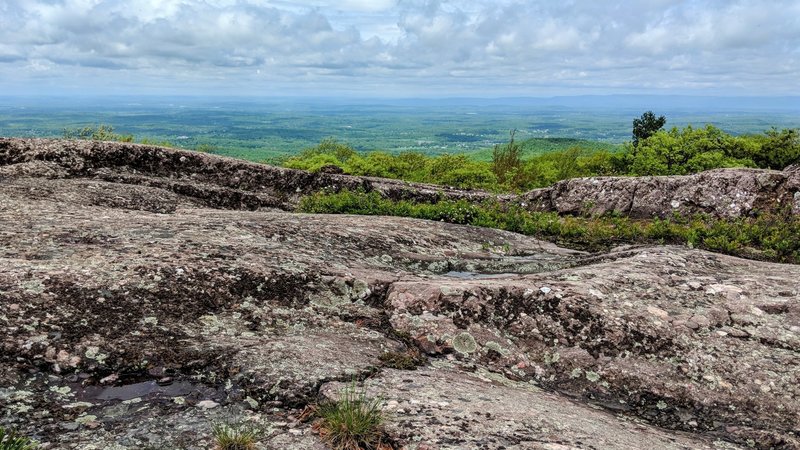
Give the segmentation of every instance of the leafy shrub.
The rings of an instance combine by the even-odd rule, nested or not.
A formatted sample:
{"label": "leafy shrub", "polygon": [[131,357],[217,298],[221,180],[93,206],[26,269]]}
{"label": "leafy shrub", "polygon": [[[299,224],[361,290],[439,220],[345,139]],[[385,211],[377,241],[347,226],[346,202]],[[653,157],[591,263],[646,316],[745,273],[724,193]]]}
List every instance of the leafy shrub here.
{"label": "leafy shrub", "polygon": [[[385,152],[360,153],[346,145],[331,139],[324,140],[317,146],[280,162],[287,167],[315,171],[330,164],[340,167],[345,174],[400,179],[407,181],[444,185],[465,189],[481,189],[496,192],[523,191],[551,185],[557,181],[577,177],[621,175],[685,175],[715,168],[734,167],[753,167],[781,169],[791,164],[800,162],[800,133],[793,129],[779,131],[774,129],[758,135],[732,136],[711,125],[699,128],[689,127],[657,131],[650,129],[641,131],[636,145],[630,142],[622,146],[621,151],[611,151],[599,147],[588,150],[578,145],[562,149],[542,153],[523,159],[524,143],[516,142],[513,130],[508,144],[494,146],[490,162],[475,160],[466,155],[443,154],[438,156],[429,156],[414,152],[406,152],[395,155]],[[653,127],[660,122],[653,116]]]}
{"label": "leafy shrub", "polygon": [[291,158],[284,163],[285,167],[296,169],[306,170],[312,172],[318,172],[323,167],[330,165],[339,165],[342,163],[332,155],[324,154],[316,154],[311,156],[303,158]]}
{"label": "leafy shrub", "polygon": [[773,128],[760,137],[756,137],[760,144],[760,150],[752,155],[752,159],[759,167],[771,169],[782,169],[792,164],[800,163],[800,132],[796,129],[786,129],[778,131],[777,129]]}
{"label": "leafy shrub", "polygon": [[87,126],[82,128],[74,129],[65,128],[63,131],[63,137],[66,139],[76,139],[89,140],[106,141],[129,142],[133,142],[133,135],[121,135],[114,132],[114,128],[113,126],[101,124],[96,126]]}
{"label": "leafy shrub", "polygon": [[732,167],[753,167],[781,169],[800,160],[800,136],[796,130],[791,129],[779,131],[775,129],[768,131],[762,135],[732,136],[711,125],[701,128],[687,127],[680,129],[662,130],[639,142],[638,146],[626,145],[624,157],[626,163],[625,172],[631,175],[682,175],[715,168]]}

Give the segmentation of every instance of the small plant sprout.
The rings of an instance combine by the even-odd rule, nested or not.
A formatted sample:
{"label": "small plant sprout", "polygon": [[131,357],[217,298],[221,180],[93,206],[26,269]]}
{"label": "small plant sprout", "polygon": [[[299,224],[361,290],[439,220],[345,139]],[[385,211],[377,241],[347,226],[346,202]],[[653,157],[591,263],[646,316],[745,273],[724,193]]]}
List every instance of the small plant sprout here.
{"label": "small plant sprout", "polygon": [[26,437],[0,427],[0,450],[34,450],[38,448],[37,443]]}
{"label": "small plant sprout", "polygon": [[255,443],[260,434],[260,430],[251,424],[243,422],[222,422],[213,424],[212,428],[212,432],[215,442],[214,450],[256,450]]}
{"label": "small plant sprout", "polygon": [[357,391],[354,383],[341,391],[338,400],[329,400],[319,405],[317,412],[319,419],[316,425],[322,439],[334,450],[377,450],[390,449],[391,447],[384,442],[384,433],[383,426],[385,422],[385,418],[381,408],[382,399],[378,398],[371,399],[367,397],[365,391]]}

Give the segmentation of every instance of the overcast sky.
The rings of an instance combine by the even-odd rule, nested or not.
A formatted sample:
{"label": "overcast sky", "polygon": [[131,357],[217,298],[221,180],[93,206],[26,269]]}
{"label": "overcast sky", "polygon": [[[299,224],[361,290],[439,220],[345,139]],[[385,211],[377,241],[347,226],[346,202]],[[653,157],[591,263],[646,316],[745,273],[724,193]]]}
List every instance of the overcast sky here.
{"label": "overcast sky", "polygon": [[0,95],[42,93],[158,94],[355,95],[390,97],[421,96],[542,96],[592,94],[800,95],[800,0],[644,0],[638,1],[562,0],[532,1],[480,0],[444,1],[406,0],[335,0],[297,1],[269,0],[0,0]]}

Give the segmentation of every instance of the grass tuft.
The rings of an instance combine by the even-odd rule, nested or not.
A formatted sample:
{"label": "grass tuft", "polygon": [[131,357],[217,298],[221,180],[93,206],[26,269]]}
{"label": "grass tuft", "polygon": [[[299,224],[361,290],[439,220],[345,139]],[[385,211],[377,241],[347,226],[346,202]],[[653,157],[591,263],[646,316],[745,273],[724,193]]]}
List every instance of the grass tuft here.
{"label": "grass tuft", "polygon": [[38,448],[38,445],[33,441],[31,439],[0,427],[0,450],[34,450]]}
{"label": "grass tuft", "polygon": [[327,444],[334,450],[379,450],[391,447],[384,443],[384,433],[383,426],[385,422],[385,418],[380,406],[382,400],[378,398],[369,399],[364,391],[356,391],[355,383],[341,391],[339,399],[325,402],[319,405],[316,412],[320,419],[316,425],[322,439]]}
{"label": "grass tuft", "polygon": [[260,433],[259,429],[250,424],[241,422],[229,423],[215,423],[212,427],[212,432],[215,442],[215,450],[255,450],[255,443]]}

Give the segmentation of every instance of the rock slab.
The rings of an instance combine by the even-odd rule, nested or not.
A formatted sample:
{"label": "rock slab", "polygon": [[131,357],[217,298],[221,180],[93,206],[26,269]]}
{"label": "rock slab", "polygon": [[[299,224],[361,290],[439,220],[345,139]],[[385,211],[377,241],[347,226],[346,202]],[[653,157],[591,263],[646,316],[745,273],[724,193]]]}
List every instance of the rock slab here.
{"label": "rock slab", "polygon": [[[402,218],[305,215],[265,207],[292,203],[288,190],[244,190],[214,180],[211,168],[179,169],[184,152],[162,149],[148,162],[109,163],[103,144],[80,143],[85,154],[51,144],[26,150],[1,144],[0,187],[0,371],[0,425],[17,428],[54,448],[210,448],[212,423],[234,419],[248,421],[263,430],[259,448],[324,448],[316,433],[297,417],[304,406],[336,395],[353,380],[381,401],[388,418],[386,431],[398,448],[420,449],[475,448],[800,448],[800,391],[800,267],[757,262],[674,246],[624,248],[592,256],[508,232]],[[251,165],[206,155],[196,156],[228,177],[249,172]],[[425,359],[415,371],[390,368],[386,356],[418,351]]]}

